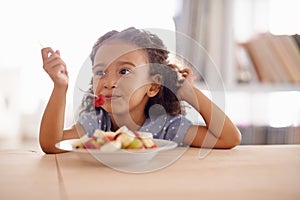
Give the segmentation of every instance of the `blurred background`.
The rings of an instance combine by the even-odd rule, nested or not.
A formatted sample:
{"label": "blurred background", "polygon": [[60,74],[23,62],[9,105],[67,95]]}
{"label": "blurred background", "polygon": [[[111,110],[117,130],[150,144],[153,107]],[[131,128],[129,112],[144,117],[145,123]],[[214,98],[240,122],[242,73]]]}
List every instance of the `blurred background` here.
{"label": "blurred background", "polygon": [[[43,46],[50,46],[61,51],[61,55],[67,64],[70,77],[70,84],[67,97],[66,128],[73,124],[73,89],[76,85],[76,79],[81,67],[86,60],[93,44],[99,36],[111,30],[121,30],[130,26],[134,26],[138,28],[160,28],[183,33],[204,47],[216,67],[218,76],[222,77],[222,87],[215,89],[225,93],[225,103],[221,106],[224,110],[240,128],[244,137],[241,144],[287,144],[300,143],[300,133],[299,129],[300,113],[300,82],[296,81],[266,81],[260,75],[252,55],[246,47],[257,35],[268,34],[275,36],[288,36],[293,39],[294,48],[297,44],[297,39],[300,32],[300,15],[297,9],[300,5],[299,1],[294,0],[163,0],[142,1],[138,0],[86,0],[82,1],[60,0],[47,1],[43,0],[11,0],[0,2],[0,122],[0,149],[25,147],[39,149],[38,142],[39,125],[42,113],[52,90],[52,83],[47,74],[43,71],[40,50]],[[197,71],[201,72],[201,78],[198,83],[199,88],[209,92],[208,85],[216,80],[215,71],[210,68],[208,64],[199,61],[199,65]],[[189,55],[197,56],[192,48],[177,46],[176,51]],[[296,56],[294,64],[300,72],[299,55],[299,45],[293,52]]]}

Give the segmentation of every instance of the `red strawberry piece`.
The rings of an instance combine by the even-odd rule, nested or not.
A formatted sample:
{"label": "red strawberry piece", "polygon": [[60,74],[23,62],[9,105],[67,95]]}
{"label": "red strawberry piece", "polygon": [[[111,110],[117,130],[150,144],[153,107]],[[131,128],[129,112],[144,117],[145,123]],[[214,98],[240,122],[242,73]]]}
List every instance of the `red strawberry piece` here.
{"label": "red strawberry piece", "polygon": [[98,95],[98,96],[94,98],[94,102],[93,102],[95,106],[95,107],[99,107],[103,105],[105,103],[105,99],[103,95],[101,94]]}

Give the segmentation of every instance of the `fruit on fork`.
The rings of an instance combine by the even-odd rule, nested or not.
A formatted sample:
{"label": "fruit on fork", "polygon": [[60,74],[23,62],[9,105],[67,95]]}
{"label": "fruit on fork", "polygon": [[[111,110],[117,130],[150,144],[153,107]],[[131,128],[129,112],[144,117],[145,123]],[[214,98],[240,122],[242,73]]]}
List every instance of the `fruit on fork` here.
{"label": "fruit on fork", "polygon": [[105,97],[101,94],[100,94],[94,97],[94,99],[93,104],[94,102],[95,107],[99,107],[103,105],[105,102]]}

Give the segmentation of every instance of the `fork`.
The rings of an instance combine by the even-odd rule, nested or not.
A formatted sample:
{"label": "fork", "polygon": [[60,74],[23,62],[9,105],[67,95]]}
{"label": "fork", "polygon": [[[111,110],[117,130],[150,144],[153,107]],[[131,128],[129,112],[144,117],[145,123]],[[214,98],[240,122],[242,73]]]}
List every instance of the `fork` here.
{"label": "fork", "polygon": [[79,87],[77,87],[79,90],[87,95],[91,96],[95,98],[98,98],[98,96],[92,93],[88,92],[84,90]]}

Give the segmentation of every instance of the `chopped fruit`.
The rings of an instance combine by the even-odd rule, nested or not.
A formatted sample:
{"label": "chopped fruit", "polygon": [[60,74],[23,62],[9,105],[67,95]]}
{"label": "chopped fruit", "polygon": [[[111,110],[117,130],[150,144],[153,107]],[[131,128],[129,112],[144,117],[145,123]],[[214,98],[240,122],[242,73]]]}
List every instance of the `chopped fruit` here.
{"label": "chopped fruit", "polygon": [[80,148],[84,148],[84,145],[83,144],[91,139],[86,135],[85,135],[80,138],[81,139],[76,142],[72,144],[73,149],[74,148],[78,148],[76,149]]}
{"label": "chopped fruit", "polygon": [[100,139],[103,139],[105,136],[105,132],[99,129],[96,129],[94,132],[93,137]]}
{"label": "chopped fruit", "polygon": [[133,137],[135,137],[135,134],[125,126],[123,126],[119,128],[116,132],[116,134],[125,133],[130,136]]}
{"label": "chopped fruit", "polygon": [[89,139],[90,141],[90,137],[87,136],[89,135],[85,135],[80,138],[80,139],[82,143],[84,143],[88,141]]}
{"label": "chopped fruit", "polygon": [[[133,131],[134,135],[138,138],[140,139],[141,137],[140,138],[140,133],[137,131]],[[152,136],[152,135],[151,134],[151,136]]]}
{"label": "chopped fruit", "polygon": [[111,141],[115,140],[116,136],[117,136],[116,132],[104,132],[105,135],[108,140]]}
{"label": "chopped fruit", "polygon": [[113,152],[118,150],[121,149],[121,143],[122,142],[118,141],[114,140],[116,141],[110,141],[105,144],[101,147],[101,151],[106,152]]}
{"label": "chopped fruit", "polygon": [[143,143],[146,149],[147,148],[153,148],[157,147],[155,143],[153,141],[153,137],[151,133],[145,132],[139,132],[135,131],[135,133],[138,139],[139,137]]}
{"label": "chopped fruit", "polygon": [[121,142],[123,148],[126,148],[134,139],[135,138],[131,136],[126,133],[121,133],[116,139],[116,140]]}
{"label": "chopped fruit", "polygon": [[143,149],[144,148],[144,144],[143,143],[140,139],[136,138],[134,138],[134,139],[127,147],[127,149]]}
{"label": "chopped fruit", "polygon": [[87,135],[81,136],[80,140],[71,145],[74,147],[72,148],[99,149],[102,151],[109,152],[115,151],[119,149],[143,149],[156,148],[157,146],[153,141],[153,137],[151,133],[134,131],[129,130],[126,126],[122,126],[115,132],[106,132],[98,129],[94,131],[93,137],[88,137]]}
{"label": "chopped fruit", "polygon": [[96,138],[96,140],[97,144],[104,145],[107,141],[102,138]]}
{"label": "chopped fruit", "polygon": [[148,139],[141,139],[146,149],[147,148],[153,148],[157,147],[155,143],[154,143],[152,139],[146,138]]}
{"label": "chopped fruit", "polygon": [[115,139],[116,133],[114,132],[106,132],[99,129],[96,129],[93,135],[93,137],[97,137],[95,138],[103,140],[106,142],[109,141],[113,141]]}
{"label": "chopped fruit", "polygon": [[83,146],[88,149],[100,149],[101,145],[102,144],[97,143],[96,139],[95,138],[91,138],[91,139],[84,143]]}
{"label": "chopped fruit", "polygon": [[151,133],[147,132],[138,132],[136,131],[138,135],[137,137],[140,138],[146,139],[147,138],[151,138],[152,140],[153,136]]}
{"label": "chopped fruit", "polygon": [[105,102],[105,97],[101,94],[100,94],[96,97],[95,97],[93,102],[95,106],[95,107],[99,107],[103,105]]}
{"label": "chopped fruit", "polygon": [[96,129],[93,134],[93,136],[98,137],[96,138],[103,137],[105,132],[99,129]]}

